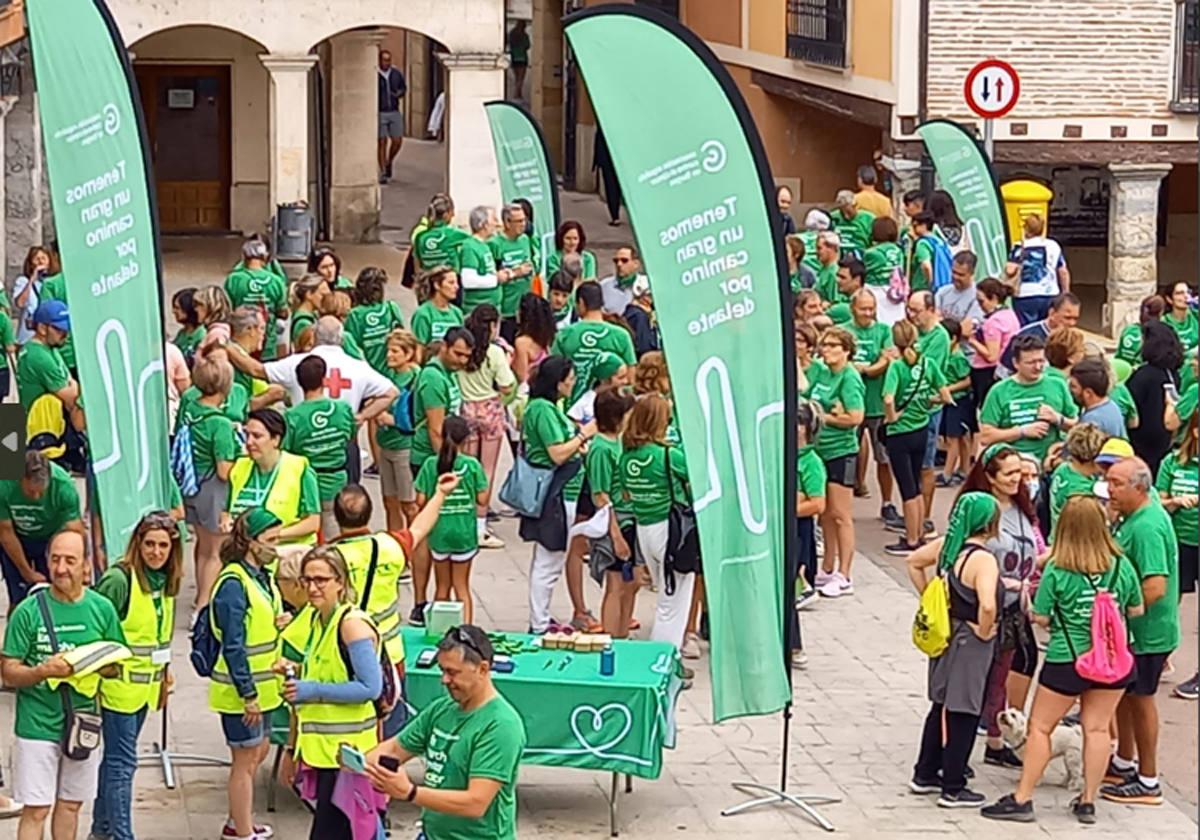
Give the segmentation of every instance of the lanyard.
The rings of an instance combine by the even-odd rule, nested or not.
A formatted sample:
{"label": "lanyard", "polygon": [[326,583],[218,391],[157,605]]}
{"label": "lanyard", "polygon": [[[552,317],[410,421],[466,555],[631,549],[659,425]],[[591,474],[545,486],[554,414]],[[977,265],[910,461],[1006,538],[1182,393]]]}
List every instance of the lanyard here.
{"label": "lanyard", "polygon": [[235,514],[239,514],[252,507],[262,506],[269,495],[274,483],[282,461],[282,455],[265,479],[265,485],[260,478],[261,474],[256,466],[252,468],[251,472],[246,484],[239,493],[236,502]]}

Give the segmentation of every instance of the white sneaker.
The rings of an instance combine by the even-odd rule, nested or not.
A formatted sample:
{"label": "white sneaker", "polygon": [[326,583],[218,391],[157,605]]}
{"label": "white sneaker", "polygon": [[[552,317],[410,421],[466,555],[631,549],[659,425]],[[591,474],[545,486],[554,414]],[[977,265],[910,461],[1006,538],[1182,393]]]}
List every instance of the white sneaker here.
{"label": "white sneaker", "polygon": [[504,541],[493,534],[489,531],[485,531],[482,537],[479,538],[478,542],[480,549],[501,549],[505,547]]}
{"label": "white sneaker", "polygon": [[687,633],[681,649],[681,654],[684,659],[695,660],[701,658],[700,638],[694,633]]}
{"label": "white sneaker", "polygon": [[846,594],[845,587],[849,586],[849,582],[839,572],[834,572],[823,585],[817,587],[821,596],[829,598],[836,598]]}
{"label": "white sneaker", "polygon": [[840,579],[841,593],[843,595],[852,595],[854,591],[852,580],[839,575]]}
{"label": "white sneaker", "polygon": [[808,663],[808,658],[806,653],[802,650],[793,650],[791,656],[791,663],[792,667],[798,670],[806,670]]}
{"label": "white sneaker", "polygon": [[833,579],[837,574],[837,572],[827,572],[822,568],[818,567],[815,578],[815,582],[814,585],[816,589],[821,589]]}
{"label": "white sneaker", "polygon": [[7,819],[19,817],[23,809],[23,804],[9,797],[0,795],[0,819]]}

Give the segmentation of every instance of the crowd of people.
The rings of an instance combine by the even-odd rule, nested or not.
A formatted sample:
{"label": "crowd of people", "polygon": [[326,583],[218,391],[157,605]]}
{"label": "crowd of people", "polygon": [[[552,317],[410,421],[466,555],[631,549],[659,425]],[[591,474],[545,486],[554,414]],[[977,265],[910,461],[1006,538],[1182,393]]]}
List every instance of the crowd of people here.
{"label": "crowd of people", "polygon": [[[479,552],[504,548],[494,522],[514,515],[530,552],[527,629],[536,635],[565,628],[629,638],[640,593],[653,597],[653,622],[643,636],[676,646],[688,686],[706,634],[703,562],[672,538],[672,518],[687,513],[691,489],[651,289],[634,244],[618,248],[605,277],[578,221],[559,226],[552,254],[539,254],[528,203],[472,208],[459,228],[450,196],[436,194],[416,228],[404,280],[419,302],[409,319],[389,297],[386,271],[364,266],[351,280],[334,248],[315,249],[301,278],[289,280],[262,237],[250,236],[224,283],[179,290],[170,301],[177,330],[166,346],[172,490],[162,509],[140,519],[121,558],[104,552],[90,480],[82,503],[70,473],[88,473],[85,426],[61,275],[52,248],[32,248],[8,309],[19,329],[0,337],[17,355],[16,390],[32,426],[23,478],[0,482],[0,552],[11,611],[3,648],[2,680],[17,692],[13,800],[0,800],[0,813],[21,816],[21,837],[73,837],[82,802],[93,801],[93,836],[132,839],[131,801],[139,730],[171,693],[170,653],[177,605],[230,752],[226,838],[271,838],[272,828],[254,821],[253,779],[274,738],[287,749],[279,775],[313,806],[312,838],[364,837],[391,796],[420,806],[428,836],[513,837],[516,772],[526,737],[519,716],[491,684],[492,642],[474,623],[471,571]],[[983,809],[986,817],[1032,820],[1032,791],[1049,758],[1049,734],[1078,701],[1085,742],[1085,788],[1074,808],[1081,821],[1095,819],[1094,799],[1158,803],[1156,694],[1179,637],[1178,598],[1196,589],[1198,470],[1195,302],[1184,283],[1146,301],[1112,361],[1085,340],[1062,251],[1032,215],[1002,277],[976,278],[980,263],[948,194],[905,194],[902,227],[868,166],[830,210],[811,210],[797,231],[786,188],[778,193],[792,288],[798,375],[797,554],[787,565],[796,601],[792,665],[806,667],[797,614],[822,599],[854,596],[855,500],[878,494],[880,526],[897,534],[887,553],[905,557],[915,586],[947,581],[953,637],[950,652],[930,661],[930,709],[911,786],[947,807],[982,806],[967,763],[977,732],[986,732],[985,762],[1022,771],[1016,792]],[[401,625],[423,626],[432,602],[457,602],[464,620],[437,647],[446,695],[409,719]],[[1090,612],[1097,591],[1111,592],[1128,622],[1136,665],[1106,684],[1082,680],[1071,666],[1092,645]],[[1025,706],[1034,692],[1024,761],[1004,739],[997,716]],[[936,533],[932,502],[939,489],[958,493],[944,536]],[[401,765],[416,755],[430,762],[423,785],[414,785]],[[365,756],[364,774],[342,774],[344,745]],[[553,616],[553,591],[564,577],[572,615]],[[386,528],[375,532],[369,479],[375,479]],[[604,588],[600,604],[588,606],[585,573]],[[1196,675],[1174,691],[1195,700]],[[182,544],[194,538],[190,575]]]}

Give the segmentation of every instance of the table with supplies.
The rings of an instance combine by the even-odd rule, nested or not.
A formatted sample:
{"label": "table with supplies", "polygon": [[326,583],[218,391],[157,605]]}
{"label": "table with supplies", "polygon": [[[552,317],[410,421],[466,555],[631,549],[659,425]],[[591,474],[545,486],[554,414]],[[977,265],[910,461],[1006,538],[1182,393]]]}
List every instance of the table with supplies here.
{"label": "table with supplies", "polygon": [[[617,801],[620,775],[626,775],[626,792],[632,791],[632,776],[656,780],[662,771],[662,749],[675,747],[675,704],[681,685],[678,649],[668,643],[617,639],[612,642],[613,675],[601,675],[601,653],[536,647],[537,637],[518,633],[492,634],[498,655],[507,653],[513,664],[513,671],[492,673],[496,688],[520,714],[526,727],[527,744],[522,763],[602,771],[613,774],[609,800],[611,834],[617,837]],[[418,711],[445,692],[436,662],[427,667],[416,666],[422,652],[436,648],[437,640],[426,637],[421,628],[406,627],[403,631],[407,662],[406,675],[407,702]]]}

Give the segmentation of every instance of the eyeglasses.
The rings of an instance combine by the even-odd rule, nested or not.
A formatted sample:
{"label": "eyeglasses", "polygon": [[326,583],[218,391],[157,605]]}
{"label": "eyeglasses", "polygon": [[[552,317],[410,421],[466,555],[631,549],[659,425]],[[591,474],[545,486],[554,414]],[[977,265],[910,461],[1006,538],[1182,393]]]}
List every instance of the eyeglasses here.
{"label": "eyeglasses", "polygon": [[631,258],[619,257],[615,257],[613,260],[614,264],[622,264],[627,263],[632,261]]}
{"label": "eyeglasses", "polygon": [[479,642],[472,638],[472,634],[464,630],[462,626],[457,626],[449,629],[444,638],[449,639],[459,644],[464,645],[472,650],[485,661],[491,661],[491,657],[484,653]]}
{"label": "eyeglasses", "polygon": [[332,581],[337,579],[331,576],[301,576],[298,580],[304,587],[315,586],[322,590]]}

